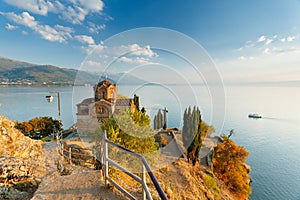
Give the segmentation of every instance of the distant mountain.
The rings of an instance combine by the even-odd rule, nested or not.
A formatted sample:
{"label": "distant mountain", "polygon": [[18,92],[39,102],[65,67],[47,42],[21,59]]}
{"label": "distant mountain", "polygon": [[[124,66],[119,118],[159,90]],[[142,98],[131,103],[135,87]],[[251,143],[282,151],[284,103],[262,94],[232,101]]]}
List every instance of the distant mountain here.
{"label": "distant mountain", "polygon": [[[54,66],[48,65],[37,65],[24,62],[16,61],[8,58],[0,57],[0,84],[16,84],[21,85],[19,84],[36,85],[49,85],[53,84],[62,85],[72,85],[79,70],[62,68]],[[81,84],[90,83],[89,80],[94,80],[96,75],[86,72],[81,72],[80,78],[77,82],[77,84]]]}
{"label": "distant mountain", "polygon": [[26,63],[27,62],[18,61],[3,57],[0,56],[0,72],[8,70],[10,70],[18,68],[23,68],[30,67],[34,66],[34,64]]}
{"label": "distant mountain", "polygon": [[139,78],[131,74],[127,73],[116,73],[114,74],[104,74],[100,76],[100,80],[108,79],[109,80],[119,85],[141,85],[146,83],[146,81]]}
{"label": "distant mountain", "polygon": [[90,84],[92,85],[99,81],[104,79],[108,79],[120,85],[138,85],[145,84],[145,81],[135,76],[128,73],[119,73],[111,74],[80,71],[73,69],[61,68],[56,66],[48,65],[39,65],[18,61],[6,58],[0,56],[0,84],[4,85],[71,85],[75,84],[77,85]]}

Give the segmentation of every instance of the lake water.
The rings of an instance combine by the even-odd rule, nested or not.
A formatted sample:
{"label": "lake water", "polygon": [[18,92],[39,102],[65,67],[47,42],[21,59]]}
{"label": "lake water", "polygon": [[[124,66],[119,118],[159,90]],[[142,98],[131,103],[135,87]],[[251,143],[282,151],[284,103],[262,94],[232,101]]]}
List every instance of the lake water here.
{"label": "lake water", "polygon": [[[209,123],[213,122],[215,117],[217,121],[222,121],[225,114],[224,127],[217,126],[217,133],[223,132],[228,134],[229,130],[234,129],[235,134],[231,138],[238,144],[246,147],[250,154],[247,161],[252,168],[251,177],[253,181],[252,186],[253,193],[250,199],[273,199],[283,199],[300,200],[300,144],[300,87],[257,87],[235,86],[225,87],[226,100],[225,113],[220,108],[219,116],[212,112],[214,106],[211,100],[212,96],[209,90],[202,86],[195,87],[196,92],[191,97],[187,90],[181,86],[171,86],[174,88],[160,90],[159,87],[151,86],[140,88],[133,88],[128,86],[119,88],[119,93],[130,96],[136,92],[141,98],[141,105],[146,107],[148,113],[152,116],[156,113],[158,108],[168,107],[168,127],[178,127],[182,126],[182,114],[186,106],[196,104],[200,105],[202,116],[205,121]],[[83,98],[92,96],[92,88],[82,87],[75,88],[71,87],[10,87],[0,86],[0,114],[5,116],[12,120],[24,121],[39,116],[52,116],[57,118],[57,98],[54,98],[53,103],[48,103],[44,97],[52,91],[59,91],[61,95],[61,117],[65,129],[75,123],[76,104],[80,102]],[[251,112],[257,112],[265,116],[261,119],[250,119],[246,116]]]}

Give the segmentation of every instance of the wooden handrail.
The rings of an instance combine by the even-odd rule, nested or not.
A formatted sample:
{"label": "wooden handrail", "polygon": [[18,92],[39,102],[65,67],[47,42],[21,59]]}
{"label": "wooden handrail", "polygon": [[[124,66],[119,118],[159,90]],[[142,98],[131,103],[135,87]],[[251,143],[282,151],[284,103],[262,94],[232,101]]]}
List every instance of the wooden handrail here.
{"label": "wooden handrail", "polygon": [[[159,195],[162,200],[166,200],[168,199],[162,188],[160,186],[154,174],[148,164],[146,160],[143,156],[128,149],[107,139],[106,131],[104,131],[103,140],[104,146],[103,144],[104,159],[103,157],[104,165],[104,169],[105,179],[106,185],[108,181],[110,182],[117,187],[117,188],[131,199],[135,199],[131,194],[119,185],[109,177],[108,172],[108,167],[109,163],[113,165],[121,170],[125,173],[133,178],[137,181],[141,183],[143,188],[143,198],[144,200],[147,196],[147,199],[152,200],[152,198],[149,190],[146,184],[144,171],[146,170],[149,176],[157,191]],[[145,170],[142,170],[142,179],[138,177],[120,165],[109,158],[108,157],[108,149],[107,144],[109,144],[122,150],[140,159],[142,163],[142,168],[145,169]]]}

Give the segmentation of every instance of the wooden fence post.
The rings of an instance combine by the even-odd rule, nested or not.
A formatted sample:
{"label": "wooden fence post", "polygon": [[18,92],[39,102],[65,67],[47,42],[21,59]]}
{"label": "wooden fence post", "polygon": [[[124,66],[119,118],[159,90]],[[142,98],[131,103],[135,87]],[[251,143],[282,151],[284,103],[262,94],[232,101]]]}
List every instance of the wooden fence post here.
{"label": "wooden fence post", "polygon": [[73,148],[69,147],[69,164],[72,164],[72,157],[71,152],[72,154],[72,149]]}
{"label": "wooden fence post", "polygon": [[108,159],[107,161],[108,155],[108,145],[106,141],[107,137],[106,139],[106,131],[104,131],[104,139],[103,137],[104,145],[104,150],[103,148],[104,154],[104,159],[103,157],[104,165],[104,170],[105,182],[106,186],[108,183],[108,179],[107,181],[108,175]]}
{"label": "wooden fence post", "polygon": [[64,145],[65,144],[61,143],[61,150],[60,148],[61,152],[61,159],[63,162],[64,158]]}
{"label": "wooden fence post", "polygon": [[146,194],[146,190],[144,186],[146,186],[146,172],[145,167],[143,163],[144,162],[141,162],[142,166],[142,183],[143,185],[142,190],[143,196],[143,200],[146,200],[147,199]]}

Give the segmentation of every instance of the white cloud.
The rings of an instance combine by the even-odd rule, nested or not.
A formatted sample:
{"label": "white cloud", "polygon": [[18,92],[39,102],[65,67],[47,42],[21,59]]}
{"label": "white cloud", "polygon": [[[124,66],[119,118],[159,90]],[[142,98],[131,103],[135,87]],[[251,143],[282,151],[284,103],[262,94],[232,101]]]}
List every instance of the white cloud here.
{"label": "white cloud", "polygon": [[[105,66],[114,61],[116,61],[120,63],[135,64],[156,64],[154,58],[158,57],[158,54],[153,51],[149,45],[147,45],[143,47],[137,44],[124,45],[118,46],[105,46],[105,44],[101,43],[98,45],[92,44],[92,42],[90,42],[90,44],[86,46],[82,46],[81,49],[84,52],[88,54],[93,53],[92,55],[96,55],[93,61],[96,61],[97,66]],[[88,38],[86,37],[81,37],[75,36],[74,38],[78,40],[82,40],[82,44],[85,41],[87,44]],[[89,63],[90,66],[96,64],[94,63]]]}
{"label": "white cloud", "polygon": [[86,15],[95,12],[99,12],[103,11],[104,5],[103,0],[69,0],[68,6],[64,6],[59,0],[3,0],[8,4],[15,6],[29,12],[45,16],[48,15],[49,12],[58,14],[62,20],[64,19],[74,24],[81,24],[81,22],[85,20]]}
{"label": "white cloud", "polygon": [[46,16],[50,11],[52,12],[56,12],[58,7],[62,4],[58,1],[36,0],[4,0],[5,2],[9,4],[33,13]]}
{"label": "white cloud", "polygon": [[271,44],[273,41],[272,39],[267,39],[265,43],[267,45]]}
{"label": "white cloud", "polygon": [[91,22],[88,22],[88,27],[87,27],[90,33],[99,33],[100,30],[104,30],[106,27],[106,25],[105,24],[97,25]]}
{"label": "white cloud", "polygon": [[98,13],[103,11],[104,5],[103,1],[101,0],[69,0],[72,4],[66,7],[62,7],[60,10],[61,16],[61,18],[66,20],[74,24],[81,24],[85,19],[88,14],[97,12]]}
{"label": "white cloud", "polygon": [[20,15],[11,12],[9,13],[0,13],[5,16],[10,20],[16,23],[27,27],[31,29],[42,37],[43,39],[54,42],[54,41],[61,42],[65,42],[70,38],[72,37],[71,34],[74,30],[72,28],[66,27],[59,25],[54,26],[56,27],[52,27],[48,25],[43,25],[38,23],[33,16],[31,16],[28,12],[24,12]]}
{"label": "white cloud", "polygon": [[103,54],[103,50],[105,47],[101,45],[91,44],[92,45],[82,46],[80,47],[81,51],[86,54],[89,54],[95,51],[96,51],[100,54],[98,55],[103,59],[109,58],[108,57],[108,56]]}
{"label": "white cloud", "polygon": [[263,52],[265,54],[270,54],[270,49],[269,48],[265,48]]}
{"label": "white cloud", "polygon": [[55,28],[51,27],[48,25],[39,25],[39,28],[38,28],[34,30],[42,36],[42,38],[43,38],[49,41],[56,42],[54,41],[61,42],[66,42],[67,39],[70,38],[70,34],[67,32],[56,30]]}
{"label": "white cloud", "polygon": [[291,42],[295,40],[295,37],[294,36],[291,36],[287,37],[286,41],[289,42]]}
{"label": "white cloud", "polygon": [[282,42],[286,42],[286,38],[281,38],[280,41]]}
{"label": "white cloud", "polygon": [[239,60],[249,60],[249,58],[256,58],[262,55],[281,55],[291,51],[297,51],[297,48],[292,48],[296,45],[296,41],[298,38],[298,36],[288,35],[284,36],[280,36],[273,34],[275,35],[269,36],[261,35],[257,40],[253,41],[247,41],[242,47],[238,48],[235,52],[237,53],[236,58]]}
{"label": "white cloud", "polygon": [[34,20],[36,19],[27,12],[24,12],[20,15],[15,14],[15,13],[10,12],[8,13],[0,13],[5,16],[12,21],[18,24],[23,25],[27,27],[32,28],[36,27],[39,24]]}
{"label": "white cloud", "polygon": [[102,11],[104,7],[104,4],[102,0],[78,0],[79,3],[84,7],[89,10],[94,11]]}
{"label": "white cloud", "polygon": [[[300,74],[299,67],[299,58],[300,48],[294,48],[287,51],[287,49],[273,49],[273,48],[268,51],[273,53],[269,54],[261,54],[253,59],[249,59],[245,56],[239,59],[233,59],[222,61],[217,62],[217,66],[218,66],[224,82],[257,82],[280,81],[288,81],[295,80],[299,79]],[[279,53],[275,53],[276,50]]]}
{"label": "white cloud", "polygon": [[14,30],[18,28],[17,26],[12,25],[8,23],[7,23],[5,27],[7,30]]}
{"label": "white cloud", "polygon": [[63,11],[60,18],[64,19],[72,23],[73,24],[81,24],[83,20],[84,21],[86,16],[88,13],[89,12],[85,10],[78,6],[68,6],[65,11],[64,13]]}
{"label": "white cloud", "polygon": [[266,40],[266,36],[263,35],[256,41],[260,42],[264,42]]}
{"label": "white cloud", "polygon": [[158,56],[155,52],[154,53],[149,45],[144,46],[146,47],[141,47],[141,46],[137,44],[133,44],[131,45],[123,45],[115,49],[117,54],[117,55],[126,54],[130,54],[138,56],[154,57]]}
{"label": "white cloud", "polygon": [[134,57],[130,58],[125,56],[123,56],[119,58],[118,61],[125,62],[125,63],[140,64],[154,64],[154,62],[152,62],[148,59],[143,57]]}
{"label": "white cloud", "polygon": [[74,37],[76,39],[80,42],[84,44],[92,45],[96,44],[95,43],[94,39],[90,36],[84,35],[78,35]]}
{"label": "white cloud", "polygon": [[28,32],[23,30],[21,33],[24,35],[28,35]]}
{"label": "white cloud", "polygon": [[292,42],[297,38],[294,36],[287,36],[289,37],[284,37],[279,40],[284,43],[285,42]]}

